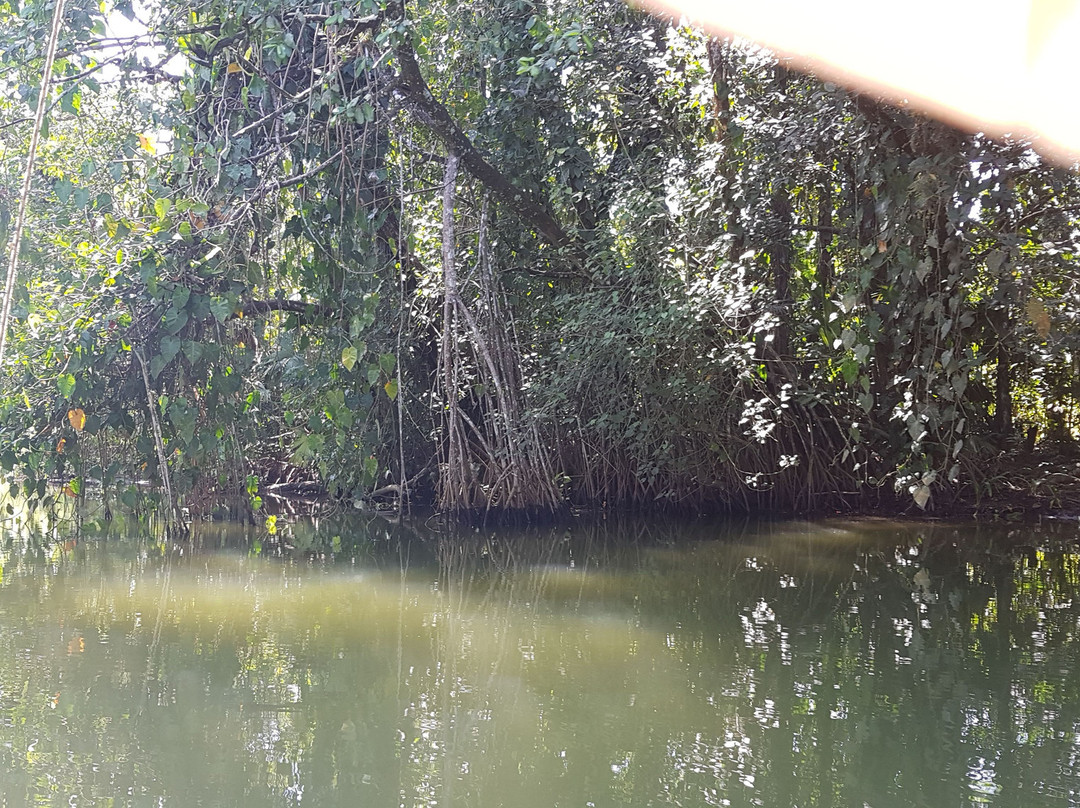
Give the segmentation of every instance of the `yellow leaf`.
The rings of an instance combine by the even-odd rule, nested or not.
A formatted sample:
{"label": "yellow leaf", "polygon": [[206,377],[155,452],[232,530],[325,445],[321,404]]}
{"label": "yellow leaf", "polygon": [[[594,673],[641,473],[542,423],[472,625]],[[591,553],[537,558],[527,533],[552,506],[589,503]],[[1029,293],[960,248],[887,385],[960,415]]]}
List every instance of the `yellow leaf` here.
{"label": "yellow leaf", "polygon": [[66,442],[66,438],[61,438],[58,442],[56,446],[56,452],[61,455],[64,451],[64,449]]}
{"label": "yellow leaf", "polygon": [[68,419],[73,429],[77,432],[81,432],[85,426],[86,420],[86,415],[83,409],[79,408],[69,409],[67,415]]}
{"label": "yellow leaf", "polygon": [[62,490],[65,496],[72,498],[76,498],[77,494],[76,493],[70,484],[65,486]]}
{"label": "yellow leaf", "polygon": [[233,62],[228,64],[227,69],[227,74],[231,74],[243,72],[241,67],[237,62]]}
{"label": "yellow leaf", "polygon": [[1051,325],[1048,313],[1044,304],[1039,298],[1031,297],[1026,305],[1026,312],[1039,337],[1045,339],[1049,334],[1051,329]]}
{"label": "yellow leaf", "polygon": [[150,154],[156,154],[156,148],[152,140],[147,136],[143,134],[139,134],[138,139],[141,147]]}

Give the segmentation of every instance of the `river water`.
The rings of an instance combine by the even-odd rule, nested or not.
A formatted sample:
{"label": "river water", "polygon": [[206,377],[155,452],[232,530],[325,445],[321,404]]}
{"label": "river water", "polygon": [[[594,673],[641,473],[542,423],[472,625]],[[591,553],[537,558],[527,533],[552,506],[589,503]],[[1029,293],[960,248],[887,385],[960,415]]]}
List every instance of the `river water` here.
{"label": "river water", "polygon": [[203,527],[191,543],[173,544],[147,538],[12,530],[0,537],[0,805],[513,807],[718,806],[898,808],[953,806],[1080,806],[1080,529],[1076,525],[988,527],[867,521],[661,524],[627,522],[516,534],[470,533],[451,539],[388,527],[302,523],[236,536],[223,526]]}

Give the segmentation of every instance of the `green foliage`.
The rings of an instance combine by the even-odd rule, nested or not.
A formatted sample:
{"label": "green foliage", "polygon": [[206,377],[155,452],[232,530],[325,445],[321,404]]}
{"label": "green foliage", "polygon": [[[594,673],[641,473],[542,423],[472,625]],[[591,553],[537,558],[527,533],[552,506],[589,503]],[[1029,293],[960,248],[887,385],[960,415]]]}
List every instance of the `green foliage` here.
{"label": "green foliage", "polygon": [[[0,441],[4,473],[43,503],[50,479],[93,478],[125,504],[165,457],[177,499],[194,512],[252,505],[253,460],[266,457],[312,468],[332,494],[356,498],[392,481],[482,508],[551,503],[547,488],[580,503],[811,507],[827,500],[894,490],[924,508],[977,482],[985,458],[1022,449],[1021,432],[1033,426],[1053,440],[1073,440],[1077,431],[1076,175],[1046,164],[1025,143],[994,143],[788,71],[766,51],[717,40],[613,2],[541,5],[508,0],[415,6],[214,0],[198,7],[162,2],[116,46],[116,12],[133,20],[132,8],[69,5],[16,285],[12,352],[1,372]],[[38,80],[49,7],[0,5],[0,241],[6,241]],[[456,241],[443,245],[444,155],[452,148],[464,161],[452,193]],[[459,279],[456,291],[443,282],[446,245]],[[65,419],[73,406],[87,413],[79,434]],[[146,381],[133,356],[147,356]]]}

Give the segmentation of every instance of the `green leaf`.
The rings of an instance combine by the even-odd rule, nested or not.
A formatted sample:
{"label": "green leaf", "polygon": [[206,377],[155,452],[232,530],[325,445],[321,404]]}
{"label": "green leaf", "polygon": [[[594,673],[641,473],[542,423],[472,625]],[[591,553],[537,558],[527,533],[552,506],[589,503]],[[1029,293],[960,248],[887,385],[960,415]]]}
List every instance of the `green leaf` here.
{"label": "green leaf", "polygon": [[373,456],[368,456],[364,461],[364,468],[363,481],[364,485],[371,485],[375,481],[378,468],[378,464],[377,459]]}
{"label": "green leaf", "polygon": [[186,311],[170,308],[166,313],[162,324],[168,334],[176,335],[189,322],[189,316]]}
{"label": "green leaf", "polygon": [[62,395],[66,398],[70,399],[76,387],[76,381],[74,376],[69,373],[65,373],[58,376],[56,380],[57,387]]}
{"label": "green leaf", "polygon": [[222,297],[212,296],[209,306],[212,314],[218,323],[224,323],[232,313],[233,309],[232,303],[227,299]]}
{"label": "green leaf", "polygon": [[74,186],[70,180],[63,178],[54,183],[53,190],[61,204],[65,204],[71,196]]}
{"label": "green leaf", "polygon": [[202,346],[199,342],[191,340],[184,340],[182,343],[182,352],[189,362],[195,363],[202,355]]}
{"label": "green leaf", "polygon": [[178,398],[171,403],[168,409],[168,415],[180,438],[185,446],[190,445],[193,439],[196,425],[196,410],[188,405],[187,401],[182,398]]}
{"label": "green leaf", "polygon": [[385,353],[379,355],[379,366],[385,375],[390,376],[393,372],[396,361],[394,354],[390,353]]}
{"label": "green leaf", "polygon": [[185,286],[178,285],[174,288],[172,296],[172,304],[177,309],[184,309],[189,301],[191,294],[191,289]]}
{"label": "green leaf", "polygon": [[325,443],[325,436],[320,434],[307,434],[300,437],[294,444],[294,449],[293,462],[302,463],[307,461],[317,456]]}
{"label": "green leaf", "polygon": [[341,409],[345,407],[345,395],[343,390],[339,389],[331,389],[325,394],[326,400],[326,405],[330,415],[332,417]]}
{"label": "green leaf", "polygon": [[859,364],[853,359],[846,359],[841,365],[841,372],[847,384],[853,384],[858,376],[859,374]]}
{"label": "green leaf", "polygon": [[176,354],[180,352],[180,340],[175,337],[170,337],[166,336],[161,338],[161,355],[164,356],[165,362],[172,362],[175,358]]}
{"label": "green leaf", "polygon": [[398,389],[397,379],[390,379],[384,386],[384,390],[391,401],[396,400]]}
{"label": "green leaf", "polygon": [[358,354],[356,347],[352,346],[348,346],[342,350],[341,357],[341,364],[349,371],[351,371],[357,362]]}
{"label": "green leaf", "polygon": [[164,219],[168,214],[172,206],[172,200],[165,198],[157,198],[154,203],[154,210],[159,219]]}

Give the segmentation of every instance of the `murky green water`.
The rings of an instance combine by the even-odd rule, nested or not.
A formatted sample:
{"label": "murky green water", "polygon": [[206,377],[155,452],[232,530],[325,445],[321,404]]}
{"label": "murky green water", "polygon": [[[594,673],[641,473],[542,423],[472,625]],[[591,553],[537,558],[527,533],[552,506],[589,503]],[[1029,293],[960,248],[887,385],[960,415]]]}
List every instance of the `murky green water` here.
{"label": "murky green water", "polygon": [[184,548],[115,537],[66,541],[5,533],[0,542],[0,804],[183,806],[709,806],[1080,806],[1080,530],[1074,527],[1003,529],[836,522],[676,528],[636,526],[500,537],[471,536],[463,542],[299,526],[272,540],[224,540],[219,527]]}

